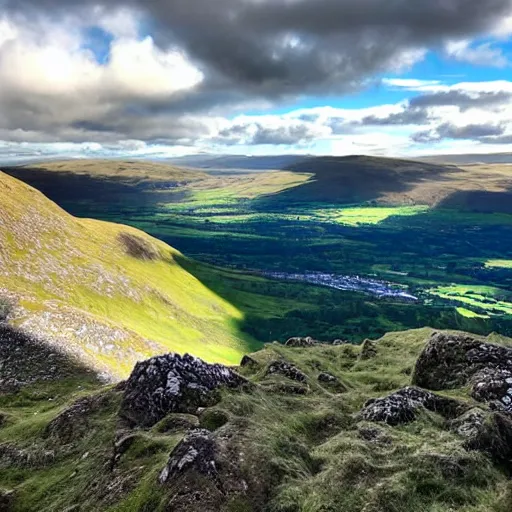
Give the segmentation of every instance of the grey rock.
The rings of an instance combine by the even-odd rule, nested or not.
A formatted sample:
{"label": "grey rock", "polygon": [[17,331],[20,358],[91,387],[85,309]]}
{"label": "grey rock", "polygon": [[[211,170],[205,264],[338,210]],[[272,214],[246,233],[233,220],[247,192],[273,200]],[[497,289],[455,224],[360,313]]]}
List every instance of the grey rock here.
{"label": "grey rock", "polygon": [[453,419],[466,411],[468,407],[457,401],[436,395],[430,392],[414,387],[407,387],[383,398],[373,399],[366,402],[361,412],[361,416],[364,420],[376,422],[383,422],[393,426],[411,422],[415,420],[417,416],[417,412],[422,408],[441,414],[443,417]]}
{"label": "grey rock", "polygon": [[293,337],[289,339],[288,339],[285,345],[289,347],[311,347],[317,345],[319,342],[311,337]]}
{"label": "grey rock", "polygon": [[432,390],[453,389],[466,385],[474,375],[486,368],[512,370],[512,349],[480,341],[470,336],[446,333],[435,333],[430,340],[417,361],[413,375],[413,384]]}
{"label": "grey rock", "polygon": [[490,457],[494,462],[505,467],[508,471],[512,471],[512,418],[506,414],[494,412],[490,414],[477,430],[468,440],[464,445],[466,449],[479,451],[484,453]]}
{"label": "grey rock", "polygon": [[248,355],[244,355],[240,363],[240,366],[243,367],[255,367],[259,366],[259,363],[254,359]]}
{"label": "grey rock", "polygon": [[165,417],[168,413],[195,413],[198,407],[207,407],[215,404],[218,400],[217,390],[222,387],[233,388],[241,388],[249,385],[248,381],[229,368],[218,364],[209,364],[199,359],[189,355],[168,354],[164,356],[156,357],[137,364],[127,382],[120,411],[120,416],[131,424],[148,427],[152,426]]}
{"label": "grey rock", "polygon": [[454,420],[450,424],[450,429],[462,437],[469,439],[473,438],[477,435],[484,423],[488,415],[489,414],[480,409],[474,408]]}
{"label": "grey rock", "polygon": [[300,382],[307,382],[307,375],[295,366],[285,361],[273,361],[268,367],[266,374],[269,375],[273,375],[278,374],[295,381]]}
{"label": "grey rock", "polygon": [[178,474],[193,469],[201,474],[212,477],[216,477],[218,473],[217,466],[215,459],[217,450],[215,441],[212,433],[204,429],[199,429],[189,432],[173,451],[170,456],[167,464],[160,474],[159,479],[160,483],[163,484],[172,479]]}
{"label": "grey rock", "polygon": [[318,375],[318,381],[324,386],[329,389],[338,393],[342,393],[347,391],[346,386],[335,376],[326,372],[323,372]]}

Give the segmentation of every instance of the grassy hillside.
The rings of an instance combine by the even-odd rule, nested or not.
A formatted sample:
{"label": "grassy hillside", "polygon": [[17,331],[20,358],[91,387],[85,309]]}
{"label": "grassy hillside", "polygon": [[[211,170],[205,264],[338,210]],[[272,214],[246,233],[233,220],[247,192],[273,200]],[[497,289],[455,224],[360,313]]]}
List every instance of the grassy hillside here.
{"label": "grassy hillside", "polygon": [[166,244],[130,227],[93,220],[74,218],[34,189],[0,172],[0,295],[14,304],[13,322],[36,335],[44,334],[49,341],[76,355],[91,366],[117,378],[125,377],[137,360],[168,351],[191,352],[210,361],[232,363],[239,360],[240,356],[258,345],[240,335],[238,328],[242,313],[204,286],[177,263],[180,254]]}
{"label": "grassy hillside", "polygon": [[[339,203],[357,203],[370,201],[386,205],[422,205],[450,207],[478,211],[512,212],[510,205],[510,190],[512,190],[512,179],[510,175],[510,166],[502,165],[493,165],[471,166],[461,168],[451,165],[394,159],[359,156],[329,157],[308,158],[289,166],[287,170],[303,173],[314,173],[313,178],[301,187],[276,196],[281,202],[300,201]],[[494,210],[488,205],[494,203]]]}
{"label": "grassy hillside", "polygon": [[[0,411],[6,419],[0,431],[0,487],[12,491],[14,512],[51,512],[69,509],[79,502],[82,512],[182,511],[219,510],[226,512],[270,511],[275,512],[455,512],[503,512],[511,510],[512,487],[508,474],[481,452],[464,450],[464,438],[444,416],[423,409],[413,422],[395,427],[365,421],[357,415],[367,399],[383,396],[410,383],[412,370],[432,331],[425,329],[388,334],[375,344],[373,354],[363,356],[361,347],[321,345],[307,348],[289,348],[275,343],[253,355],[253,363],[240,370],[254,385],[251,392],[223,392],[220,403],[192,414],[171,414],[150,429],[124,429],[119,423],[118,413],[123,391],[110,388],[97,389],[93,394],[63,388],[64,383],[26,389],[20,394],[0,397]],[[249,494],[236,496],[236,474],[229,475],[222,466],[215,468],[220,473],[216,482],[232,500],[220,507],[209,507],[197,499],[208,497],[213,479],[188,468],[164,485],[157,480],[172,451],[192,427],[208,428],[229,450],[230,462],[240,465]],[[285,361],[302,371],[307,381],[300,383],[280,375],[266,373],[273,361]],[[477,412],[488,407],[471,398],[466,387],[443,393]],[[173,508],[170,501],[193,493],[189,507]],[[339,382],[336,389],[317,378],[326,371]],[[489,341],[511,347],[511,339],[492,337]]]}

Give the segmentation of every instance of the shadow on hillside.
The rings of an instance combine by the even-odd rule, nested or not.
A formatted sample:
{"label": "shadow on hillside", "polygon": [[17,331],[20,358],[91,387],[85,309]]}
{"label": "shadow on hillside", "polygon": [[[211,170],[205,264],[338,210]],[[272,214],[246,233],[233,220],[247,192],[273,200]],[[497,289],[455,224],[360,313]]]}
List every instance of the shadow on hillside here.
{"label": "shadow on hillside", "polygon": [[50,199],[66,209],[72,214],[82,213],[82,209],[76,210],[74,203],[94,202],[101,204],[123,203],[130,207],[139,207],[150,206],[162,202],[176,202],[186,199],[186,193],[177,191],[178,184],[172,181],[166,182],[159,181],[158,183],[138,178],[131,178],[111,176],[97,177],[69,172],[62,172],[48,171],[37,168],[3,167],[1,171],[37,189]]}
{"label": "shadow on hillside", "polygon": [[512,184],[510,190],[505,192],[494,192],[477,190],[471,191],[460,191],[454,193],[439,203],[436,208],[443,209],[454,209],[478,213],[499,213],[512,214]]}
{"label": "shadow on hillside", "polygon": [[327,157],[307,158],[283,169],[288,171],[315,174],[310,180],[300,186],[266,197],[262,203],[270,206],[280,204],[303,202],[354,203],[376,200],[383,195],[393,193],[405,193],[413,189],[415,185],[427,180],[443,181],[452,179],[453,173],[462,172],[457,167],[435,165],[418,162],[357,156],[351,157]]}
{"label": "shadow on hillside", "polygon": [[69,378],[100,383],[96,373],[73,357],[44,342],[6,324],[0,324],[0,393],[8,393],[15,392],[24,387],[39,382],[50,382]]}

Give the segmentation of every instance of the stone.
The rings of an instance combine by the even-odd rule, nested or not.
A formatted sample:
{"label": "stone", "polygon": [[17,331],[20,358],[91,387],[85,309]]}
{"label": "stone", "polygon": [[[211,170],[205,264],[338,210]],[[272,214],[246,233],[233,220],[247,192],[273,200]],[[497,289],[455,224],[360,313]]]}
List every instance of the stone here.
{"label": "stone", "polygon": [[219,399],[217,391],[223,387],[234,389],[238,389],[249,386],[249,382],[231,369],[219,364],[209,364],[199,359],[189,355],[168,354],[137,363],[127,382],[120,410],[120,416],[130,424],[146,427],[151,427],[170,413],[185,413],[192,414],[196,412],[198,407],[208,407],[214,405]]}
{"label": "stone", "polygon": [[468,335],[445,333],[435,333],[431,338],[416,363],[413,375],[413,384],[422,387],[433,390],[453,389],[467,385],[472,377],[486,369],[500,369],[512,371],[512,349],[480,341]]}
{"label": "stone", "polygon": [[217,475],[216,453],[217,449],[215,440],[211,432],[205,429],[197,429],[189,432],[173,451],[170,456],[167,464],[160,474],[159,478],[159,482],[163,484],[172,479],[178,474],[193,469],[203,475],[213,477]]}
{"label": "stone", "polygon": [[[213,433],[203,429],[196,429],[189,432],[170,454],[168,461],[159,476],[159,483],[172,489],[166,510],[174,512],[200,512],[222,510],[262,510],[261,502],[268,491],[265,487],[267,483],[260,482],[256,476],[253,480],[251,471],[246,476],[241,466],[246,456],[243,442],[237,439],[237,434],[226,429]],[[241,508],[231,507],[234,502]]]}
{"label": "stone", "polygon": [[303,383],[307,381],[307,376],[299,369],[295,366],[285,361],[275,361],[270,363],[267,370],[266,374],[271,375],[278,374],[295,381]]}
{"label": "stone", "polygon": [[64,410],[49,423],[45,430],[45,435],[55,440],[64,445],[69,444],[85,436],[89,431],[89,416],[95,412],[100,410],[109,403],[112,397],[110,393],[102,393],[95,396],[90,396],[82,398],[76,401],[69,407]]}
{"label": "stone", "polygon": [[365,420],[375,422],[383,422],[393,426],[404,424],[414,421],[417,416],[417,412],[422,408],[439,414],[446,418],[451,419],[456,417],[465,412],[467,408],[465,405],[455,400],[442,397],[421,389],[413,387],[407,387],[383,398],[372,399],[366,402],[361,412],[361,417]]}
{"label": "stone", "polygon": [[259,364],[256,360],[251,357],[247,355],[244,355],[240,363],[240,366],[243,367],[255,367],[259,366]]}
{"label": "stone", "polygon": [[350,344],[350,342],[345,340],[337,339],[332,342],[333,347],[334,346],[338,346]]}
{"label": "stone", "polygon": [[347,391],[346,386],[335,376],[326,372],[323,372],[318,375],[318,381],[325,387],[329,389],[338,393],[343,393]]}
{"label": "stone", "polygon": [[495,463],[505,467],[508,471],[512,471],[512,418],[506,414],[495,412],[489,415],[472,436],[468,439],[464,445],[466,449],[478,451],[482,452],[489,456]]}
{"label": "stone", "polygon": [[286,341],[285,345],[289,347],[311,347],[317,345],[319,342],[311,337],[292,337]]}
{"label": "stone", "polygon": [[475,437],[478,433],[483,425],[488,415],[489,414],[478,408],[474,408],[450,422],[449,426],[451,430],[460,436],[469,439]]}

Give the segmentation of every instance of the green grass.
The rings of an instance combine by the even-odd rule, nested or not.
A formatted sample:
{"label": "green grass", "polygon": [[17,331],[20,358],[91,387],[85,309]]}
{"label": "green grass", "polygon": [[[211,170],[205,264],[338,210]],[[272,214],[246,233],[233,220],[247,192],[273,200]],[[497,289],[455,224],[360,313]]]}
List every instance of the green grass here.
{"label": "green grass", "polygon": [[466,308],[461,307],[457,307],[457,312],[462,316],[466,318],[478,318],[485,319],[489,318],[489,315],[484,315],[478,314]]}
{"label": "green grass", "polygon": [[342,208],[330,209],[332,208],[324,208],[313,211],[319,218],[329,222],[335,222],[340,224],[349,226],[372,225],[379,224],[392,217],[405,217],[417,215],[425,212],[429,210],[428,206],[403,206],[399,207],[364,207]]}
{"label": "green grass", "polygon": [[496,259],[492,260],[489,260],[485,262],[485,266],[489,268],[497,268],[508,269],[512,269],[512,260],[501,260]]}
{"label": "green grass", "polygon": [[[202,412],[198,419],[201,425],[223,430],[222,441],[244,455],[233,459],[240,465],[250,493],[217,510],[224,512],[254,510],[253,496],[264,500],[264,509],[278,512],[301,511],[359,512],[363,510],[379,512],[450,512],[457,510],[468,512],[505,512],[512,489],[507,475],[482,454],[464,451],[463,440],[447,428],[444,419],[433,413],[422,412],[414,423],[397,427],[360,421],[357,414],[367,399],[385,395],[410,383],[412,368],[433,330],[422,329],[385,335],[377,344],[377,355],[370,359],[360,360],[360,346],[321,346],[299,350],[272,343],[253,355],[258,365],[240,371],[258,386],[250,392],[222,392],[220,403]],[[46,450],[53,449],[57,456],[44,464],[4,465],[0,467],[0,487],[15,490],[16,502],[15,510],[20,512],[65,510],[79,501],[84,512],[103,510],[111,512],[164,511],[172,496],[188,490],[178,484],[159,485],[157,479],[172,450],[185,434],[185,430],[162,435],[158,428],[125,432],[134,436],[132,444],[118,459],[112,471],[113,441],[117,426],[117,412],[123,394],[113,389],[88,388],[77,391],[77,383],[61,383],[37,393],[35,389],[25,391],[25,401],[11,394],[1,398],[0,410],[11,419],[0,431],[0,441],[31,451],[35,458]],[[106,393],[106,402],[80,419],[87,427],[75,433],[71,443],[66,445],[45,435],[46,425],[77,397],[87,393]],[[281,358],[299,367],[308,376],[309,394],[298,395],[269,391],[272,385],[286,383],[286,379],[266,375],[267,364]],[[336,376],[348,391],[338,396],[320,385],[316,376],[324,370]],[[207,492],[211,481],[193,476],[187,481],[188,489]],[[366,441],[360,434],[366,427],[380,431],[381,442]],[[447,394],[474,406],[467,389],[456,389]],[[512,347],[512,339],[492,339]],[[461,471],[447,471],[447,460]],[[54,401],[48,401],[48,395],[59,397]]]}
{"label": "green grass", "polygon": [[512,315],[512,298],[509,293],[498,288],[488,286],[468,285],[452,285],[448,286],[440,287],[430,290],[430,293],[447,300],[459,302],[464,304],[493,314],[500,313],[508,315]]}
{"label": "green grass", "polygon": [[[54,333],[54,341],[79,355],[86,364],[120,378],[126,377],[135,362],[155,354],[169,351],[190,352],[206,360],[234,364],[246,353],[260,347],[258,343],[239,329],[245,314],[209,289],[179,264],[180,253],[162,242],[130,227],[86,219],[77,219],[67,214],[39,193],[18,181],[0,173],[0,233],[2,268],[6,273],[1,284],[23,308],[18,315],[17,323],[30,321],[38,333],[42,328],[40,323],[45,322],[45,329]],[[131,256],[122,239],[127,236],[151,256],[142,258]]]}

